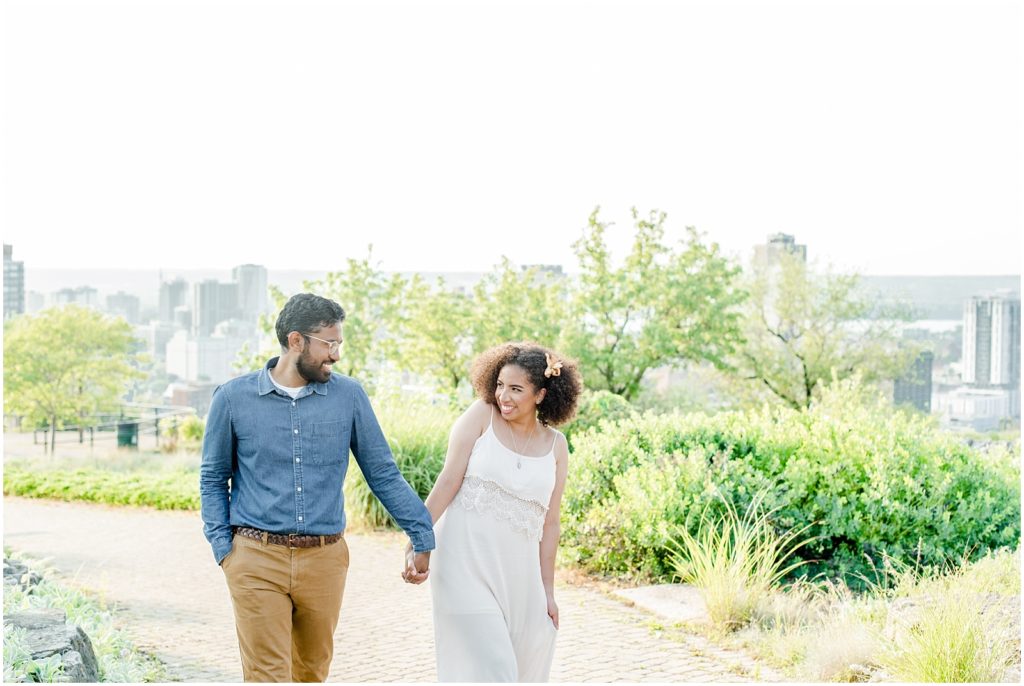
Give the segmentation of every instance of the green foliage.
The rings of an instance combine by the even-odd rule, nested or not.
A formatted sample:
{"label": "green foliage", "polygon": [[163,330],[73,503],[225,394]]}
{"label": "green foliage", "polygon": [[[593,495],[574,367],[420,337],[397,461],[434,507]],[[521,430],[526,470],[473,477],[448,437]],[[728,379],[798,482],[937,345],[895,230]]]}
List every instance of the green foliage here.
{"label": "green foliage", "polygon": [[[163,667],[157,660],[139,652],[115,622],[113,610],[94,597],[58,584],[49,570],[41,570],[42,580],[28,592],[19,586],[5,586],[3,610],[5,616],[10,613],[33,608],[58,608],[64,610],[68,621],[81,627],[89,637],[98,662],[101,682],[137,683],[167,681],[167,676]],[[61,681],[62,671],[58,654],[44,660],[32,660],[25,642],[25,632],[4,624],[4,682],[27,681],[48,682]]]}
{"label": "green foliage", "polygon": [[144,359],[137,351],[139,344],[125,320],[106,316],[88,308],[70,305],[43,311],[36,315],[19,316],[5,323],[4,338],[4,413],[24,417],[29,426],[71,426],[83,424],[95,414],[114,411],[132,380],[143,376],[137,369]]}
{"label": "green foliage", "polygon": [[477,283],[473,290],[473,304],[472,319],[474,352],[478,353],[500,343],[511,341],[531,341],[556,348],[567,312],[568,284],[563,277],[542,271],[535,267],[517,271],[506,257],[501,264]]}
{"label": "green foliage", "polygon": [[816,390],[834,375],[846,379],[857,372],[866,382],[896,378],[906,371],[919,351],[917,347],[901,341],[901,324],[912,315],[906,307],[888,304],[859,289],[857,275],[814,274],[798,256],[781,255],[778,270],[755,269],[749,287],[751,296],[744,308],[744,344],[736,357],[735,365],[738,376],[754,387],[761,397],[769,397],[797,409],[810,406]]}
{"label": "green foliage", "polygon": [[[439,406],[395,396],[377,404],[376,412],[400,471],[420,497],[425,500],[443,466],[447,447],[448,433],[458,415],[449,406]],[[397,526],[370,490],[353,458],[350,463],[344,486],[347,513],[353,523],[373,528]]]}
{"label": "green foliage", "polygon": [[346,259],[346,269],[328,273],[323,279],[303,282],[303,290],[334,300],[342,306],[346,314],[343,329],[345,342],[342,356],[335,366],[340,373],[358,379],[372,393],[376,386],[377,374],[385,360],[395,355],[394,335],[398,326],[397,319],[404,294],[405,282],[400,275],[386,276],[373,261],[371,244],[364,259]]}
{"label": "green foliage", "polygon": [[586,430],[597,427],[603,423],[610,425],[630,416],[635,412],[634,407],[631,403],[621,396],[606,390],[600,390],[594,391],[586,390],[580,395],[575,418],[561,429],[565,435],[571,449],[574,436],[583,434]]}
{"label": "green foliage", "polygon": [[637,415],[577,437],[563,504],[563,544],[567,558],[597,572],[665,579],[672,572],[667,556],[671,531],[678,525],[695,534],[703,511],[713,516],[723,500],[744,513],[756,492],[770,489],[764,505],[775,512],[775,524],[783,531],[807,526],[814,541],[796,553],[808,563],[800,573],[825,573],[850,579],[866,573],[885,556],[935,565],[968,552],[976,558],[989,549],[1016,544],[1020,536],[1020,473],[1018,458],[1002,450],[975,451],[937,429],[929,418],[896,411],[853,379],[833,382],[809,411],[778,408],[704,415]]}
{"label": "green foliage", "polygon": [[434,381],[454,403],[467,381],[474,348],[472,300],[466,294],[446,288],[444,280],[439,278],[432,289],[417,274],[408,284],[403,301],[403,314],[398,356],[402,367]]}
{"label": "green foliage", "polygon": [[68,501],[82,501],[117,505],[144,506],[170,510],[198,510],[200,504],[196,472],[179,469],[153,473],[148,471],[134,472],[120,472],[94,468],[67,468],[40,469],[20,463],[9,463],[4,466],[4,494],[36,498],[47,498]]}
{"label": "green foliage", "polygon": [[713,623],[727,630],[733,630],[747,623],[756,607],[763,602],[777,582],[791,571],[807,562],[802,560],[783,566],[787,558],[809,540],[799,540],[802,531],[809,527],[779,535],[770,520],[773,513],[763,511],[761,505],[767,491],[761,491],[755,496],[742,518],[730,503],[725,502],[725,514],[715,520],[702,514],[696,535],[692,534],[683,526],[678,527],[677,537],[669,543],[669,557],[676,576],[700,589],[707,605],[709,616]]}
{"label": "green foliage", "polygon": [[745,294],[735,286],[739,271],[720,255],[717,244],[705,245],[696,230],[689,226],[686,239],[677,249],[663,244],[665,214],[653,211],[644,220],[634,207],[632,211],[636,232],[631,251],[621,266],[614,266],[604,235],[609,224],[600,222],[595,208],[583,237],[573,245],[582,270],[565,334],[569,353],[578,360],[588,388],[609,390],[630,399],[636,395],[645,372],[658,366],[676,364],[684,360],[706,360],[723,367],[740,338],[738,306]]}
{"label": "green foliage", "polygon": [[200,452],[205,429],[205,421],[195,415],[187,415],[183,417],[167,417],[160,420],[161,449],[165,452],[174,452],[180,450],[192,453]]}

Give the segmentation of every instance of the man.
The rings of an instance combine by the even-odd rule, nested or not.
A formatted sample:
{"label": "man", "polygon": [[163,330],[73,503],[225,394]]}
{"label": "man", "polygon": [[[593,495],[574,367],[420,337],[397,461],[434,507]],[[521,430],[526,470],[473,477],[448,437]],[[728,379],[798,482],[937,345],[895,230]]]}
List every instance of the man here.
{"label": "man", "polygon": [[305,682],[326,680],[333,654],[333,635],[337,625],[350,555],[343,536],[345,521],[342,487],[351,450],[371,489],[410,538],[413,550],[402,577],[413,584],[425,581],[434,540],[431,515],[398,470],[364,390],[355,380],[332,372],[332,364],[339,359],[345,313],[336,302],[311,294],[293,295],[281,312],[275,326],[282,352],[261,370],[231,380],[215,390],[207,422],[200,475],[201,510],[205,533],[224,572],[232,600],[245,681]]}

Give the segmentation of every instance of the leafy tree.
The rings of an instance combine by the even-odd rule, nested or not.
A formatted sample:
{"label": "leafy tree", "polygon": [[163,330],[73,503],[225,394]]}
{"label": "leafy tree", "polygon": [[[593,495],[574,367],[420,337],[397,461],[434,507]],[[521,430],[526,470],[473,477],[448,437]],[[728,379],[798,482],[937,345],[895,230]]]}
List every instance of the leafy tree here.
{"label": "leafy tree", "polygon": [[546,272],[534,267],[524,270],[516,270],[507,258],[503,258],[502,263],[476,284],[473,290],[473,345],[475,353],[507,341],[532,341],[545,345],[557,347],[568,310],[568,282],[563,276]]}
{"label": "leafy tree", "polygon": [[417,373],[434,380],[454,402],[457,398],[460,389],[468,379],[469,367],[473,356],[472,305],[469,296],[462,292],[448,289],[443,279],[439,278],[432,289],[419,275],[414,275],[404,290],[401,330],[398,351],[399,362],[403,369]]}
{"label": "leafy tree", "polygon": [[[5,324],[4,341],[4,413],[23,416],[32,426],[48,426],[52,429],[83,424],[94,415],[115,410],[131,382],[144,376],[137,368],[143,357],[138,353],[139,343],[132,335],[131,327],[124,319],[105,316],[91,309],[70,305],[43,311],[37,315],[16,317]],[[51,454],[55,445],[55,434],[51,433]]]}
{"label": "leafy tree", "polygon": [[859,277],[855,275],[824,273],[815,275],[799,257],[782,255],[776,268],[754,268],[750,280],[750,298],[746,304],[744,324],[745,343],[737,355],[736,370],[741,378],[754,382],[776,399],[795,409],[810,407],[817,388],[834,378],[845,379],[859,372],[865,382],[896,378],[906,371],[919,351],[914,345],[900,344],[900,324],[912,316],[908,307],[898,304],[888,304],[859,288]]}
{"label": "leafy tree", "polygon": [[582,270],[566,334],[569,350],[580,362],[588,389],[605,389],[631,400],[637,393],[647,370],[665,365],[677,365],[686,360],[705,360],[724,368],[740,339],[738,305],[745,295],[737,286],[738,269],[720,254],[717,244],[704,244],[695,228],[689,227],[678,248],[663,243],[665,212],[652,211],[643,219],[635,208],[631,209],[636,232],[631,251],[621,266],[614,266],[604,237],[608,225],[598,220],[599,207],[591,215],[583,236],[573,245]]}

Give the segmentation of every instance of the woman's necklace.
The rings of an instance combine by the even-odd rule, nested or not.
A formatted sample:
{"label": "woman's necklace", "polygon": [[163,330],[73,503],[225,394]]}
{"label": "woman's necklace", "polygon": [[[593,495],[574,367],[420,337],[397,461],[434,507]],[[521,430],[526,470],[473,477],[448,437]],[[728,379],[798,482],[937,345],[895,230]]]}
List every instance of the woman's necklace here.
{"label": "woman's necklace", "polygon": [[[515,432],[512,427],[511,423],[506,419],[506,423],[511,433],[514,451],[517,457],[517,469],[521,469],[522,464],[521,460],[522,456],[518,448],[515,436]],[[529,444],[536,430],[538,422],[535,420],[534,425],[526,442],[524,448],[529,446]]]}

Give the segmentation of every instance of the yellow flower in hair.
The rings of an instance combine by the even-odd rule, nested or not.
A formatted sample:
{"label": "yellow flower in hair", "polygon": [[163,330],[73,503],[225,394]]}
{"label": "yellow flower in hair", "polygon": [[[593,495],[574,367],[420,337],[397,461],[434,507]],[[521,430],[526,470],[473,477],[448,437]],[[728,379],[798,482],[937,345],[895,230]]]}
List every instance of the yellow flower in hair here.
{"label": "yellow flower in hair", "polygon": [[545,353],[546,357],[547,367],[544,372],[544,376],[547,378],[554,376],[560,376],[562,366],[562,362],[549,353]]}

